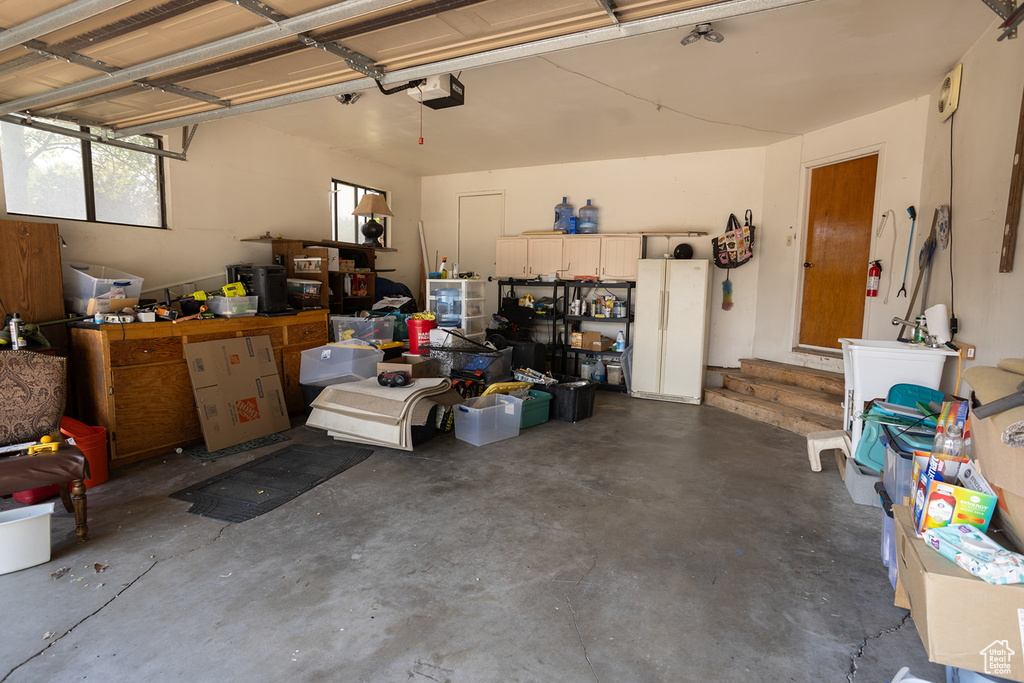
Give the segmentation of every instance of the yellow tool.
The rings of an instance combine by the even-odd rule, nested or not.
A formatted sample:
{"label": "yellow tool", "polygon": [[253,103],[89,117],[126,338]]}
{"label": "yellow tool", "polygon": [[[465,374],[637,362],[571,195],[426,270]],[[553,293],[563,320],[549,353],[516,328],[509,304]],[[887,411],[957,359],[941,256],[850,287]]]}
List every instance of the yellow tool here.
{"label": "yellow tool", "polygon": [[240,282],[235,282],[226,285],[217,290],[203,291],[197,291],[190,295],[184,296],[179,300],[186,301],[192,300],[195,301],[205,301],[212,296],[223,296],[227,297],[240,296],[246,296],[247,294],[244,285]]}
{"label": "yellow tool", "polygon": [[512,391],[529,387],[532,385],[526,382],[501,382],[489,385],[481,395],[482,396],[486,396],[492,394],[507,394]]}
{"label": "yellow tool", "polygon": [[50,436],[42,436],[39,442],[28,447],[26,451],[28,455],[33,455],[39,452],[48,450],[54,452],[58,451],[59,443],[54,441]]}

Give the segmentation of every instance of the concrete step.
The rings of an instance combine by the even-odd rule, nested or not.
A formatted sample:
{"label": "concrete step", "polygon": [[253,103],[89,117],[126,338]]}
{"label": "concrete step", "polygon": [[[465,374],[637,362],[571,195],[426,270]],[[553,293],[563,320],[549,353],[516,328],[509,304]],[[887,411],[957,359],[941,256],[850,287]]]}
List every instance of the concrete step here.
{"label": "concrete step", "polygon": [[842,421],[843,416],[842,397],[837,395],[790,384],[786,384],[738,372],[728,372],[723,375],[723,384],[724,388],[761,399],[832,419]]}
{"label": "concrete step", "polygon": [[790,365],[773,361],[757,359],[740,359],[742,373],[784,384],[793,385],[842,397],[845,390],[844,374],[827,371]]}
{"label": "concrete step", "polygon": [[801,410],[764,399],[723,388],[705,388],[704,400],[707,405],[715,406],[757,421],[768,424],[799,434],[804,435],[817,431],[842,429],[841,418],[834,419]]}

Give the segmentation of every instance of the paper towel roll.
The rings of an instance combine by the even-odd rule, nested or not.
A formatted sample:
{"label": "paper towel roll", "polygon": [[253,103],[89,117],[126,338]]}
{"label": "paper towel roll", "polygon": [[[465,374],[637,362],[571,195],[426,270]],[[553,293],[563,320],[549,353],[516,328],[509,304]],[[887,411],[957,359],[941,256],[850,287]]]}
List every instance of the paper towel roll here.
{"label": "paper towel roll", "polygon": [[951,338],[949,324],[949,318],[947,308],[944,304],[937,304],[925,310],[924,313],[929,334],[935,336],[940,343],[947,343]]}

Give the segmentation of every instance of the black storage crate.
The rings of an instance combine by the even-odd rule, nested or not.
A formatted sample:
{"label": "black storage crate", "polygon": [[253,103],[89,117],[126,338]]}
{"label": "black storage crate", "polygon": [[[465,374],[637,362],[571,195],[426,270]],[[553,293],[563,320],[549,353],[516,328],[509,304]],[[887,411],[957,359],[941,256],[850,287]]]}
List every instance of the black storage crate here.
{"label": "black storage crate", "polygon": [[[552,394],[552,417],[557,420],[575,422],[592,416],[596,391],[598,383],[592,380],[552,373],[552,377],[560,383],[555,385],[535,384],[533,388],[547,392]],[[581,386],[569,386],[568,383],[586,383]]]}

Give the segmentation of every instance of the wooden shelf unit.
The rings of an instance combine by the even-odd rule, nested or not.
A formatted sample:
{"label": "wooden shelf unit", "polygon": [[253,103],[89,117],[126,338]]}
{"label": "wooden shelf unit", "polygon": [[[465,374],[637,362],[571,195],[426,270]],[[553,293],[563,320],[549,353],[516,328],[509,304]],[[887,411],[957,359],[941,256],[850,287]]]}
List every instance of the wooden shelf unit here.
{"label": "wooden shelf unit", "polygon": [[[321,307],[337,314],[350,313],[369,308],[376,302],[376,252],[392,252],[396,249],[368,247],[359,244],[327,240],[307,240],[283,238],[260,238],[241,241],[271,243],[274,262],[286,267],[288,278],[294,278],[320,281]],[[337,249],[339,260],[354,260],[357,268],[364,268],[368,270],[349,273],[354,279],[356,275],[367,276],[366,295],[344,295],[344,272],[330,270],[328,265],[330,250]],[[321,273],[295,271],[294,258],[321,258]]]}

